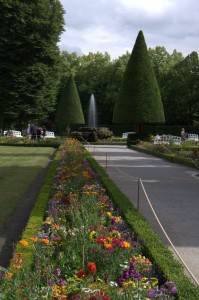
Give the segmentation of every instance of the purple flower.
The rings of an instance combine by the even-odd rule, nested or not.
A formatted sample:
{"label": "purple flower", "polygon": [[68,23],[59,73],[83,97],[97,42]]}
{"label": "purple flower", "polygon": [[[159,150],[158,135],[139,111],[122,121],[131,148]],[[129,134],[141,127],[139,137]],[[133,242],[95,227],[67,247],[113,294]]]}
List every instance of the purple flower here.
{"label": "purple flower", "polygon": [[123,277],[124,279],[128,279],[129,277],[129,271],[125,270],[124,272],[123,270]]}
{"label": "purple flower", "polygon": [[147,293],[147,297],[150,298],[157,298],[158,295],[156,290],[154,289],[150,289]]}
{"label": "purple flower", "polygon": [[141,273],[135,273],[134,276],[135,279],[140,279],[142,277]]}
{"label": "purple flower", "polygon": [[58,267],[55,271],[55,276],[59,277],[61,274],[61,269],[59,268]]}
{"label": "purple flower", "polygon": [[66,285],[66,281],[64,279],[60,279],[59,284],[61,286],[65,286]]}
{"label": "purple flower", "polygon": [[126,281],[125,280],[124,278],[119,278],[118,280],[118,284],[121,288],[122,284]]}
{"label": "purple flower", "polygon": [[52,281],[48,281],[48,285],[50,286],[54,286],[55,284],[56,283]]}
{"label": "purple flower", "polygon": [[172,294],[175,295],[177,293],[177,289],[174,285],[171,289]]}

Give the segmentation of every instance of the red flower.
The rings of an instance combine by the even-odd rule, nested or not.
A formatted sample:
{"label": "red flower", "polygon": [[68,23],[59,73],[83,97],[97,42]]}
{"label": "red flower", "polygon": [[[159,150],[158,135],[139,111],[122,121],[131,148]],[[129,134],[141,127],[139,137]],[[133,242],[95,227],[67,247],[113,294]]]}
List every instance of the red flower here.
{"label": "red flower", "polygon": [[90,300],[110,300],[109,296],[104,295],[102,292],[98,292],[95,296],[91,296],[89,299]]}
{"label": "red flower", "polygon": [[88,273],[91,275],[95,273],[96,273],[96,264],[93,262],[89,262],[87,266]]}
{"label": "red flower", "polygon": [[80,277],[85,277],[86,276],[86,272],[82,269],[77,272],[77,277],[82,278]]}

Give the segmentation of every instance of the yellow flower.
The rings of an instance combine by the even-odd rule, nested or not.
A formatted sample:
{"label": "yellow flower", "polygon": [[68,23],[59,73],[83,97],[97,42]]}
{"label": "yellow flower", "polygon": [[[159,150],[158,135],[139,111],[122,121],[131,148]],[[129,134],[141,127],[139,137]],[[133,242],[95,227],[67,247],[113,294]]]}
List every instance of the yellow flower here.
{"label": "yellow flower", "polygon": [[112,230],[110,233],[110,236],[116,238],[121,238],[121,236],[120,232],[116,230]]}
{"label": "yellow flower", "polygon": [[109,218],[110,217],[112,216],[111,212],[106,212],[106,214]]}
{"label": "yellow flower", "polygon": [[50,217],[47,217],[43,223],[46,224],[51,225],[52,223],[52,219],[51,221]]}
{"label": "yellow flower", "polygon": [[95,239],[96,237],[96,231],[92,230],[90,233],[90,235],[89,235],[91,239]]}
{"label": "yellow flower", "polygon": [[28,246],[28,242],[25,240],[20,240],[19,243],[20,244],[25,247]]}
{"label": "yellow flower", "polygon": [[3,276],[6,278],[12,278],[13,277],[13,273],[7,273]]}

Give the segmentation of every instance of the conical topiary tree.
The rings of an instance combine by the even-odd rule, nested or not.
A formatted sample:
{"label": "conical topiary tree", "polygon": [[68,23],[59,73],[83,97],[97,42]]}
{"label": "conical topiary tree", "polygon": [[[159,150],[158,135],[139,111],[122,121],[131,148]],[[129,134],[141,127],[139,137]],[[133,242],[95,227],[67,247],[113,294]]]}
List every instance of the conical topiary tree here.
{"label": "conical topiary tree", "polygon": [[143,33],[141,30],[138,35],[133,49],[128,63],[124,74],[118,98],[115,104],[113,115],[113,123],[124,123],[128,124],[133,123],[136,125],[136,132],[140,134],[142,127],[142,123],[160,123],[165,121],[164,112],[163,106],[159,89],[155,74],[149,57]]}
{"label": "conical topiary tree", "polygon": [[75,82],[73,76],[71,76],[66,82],[62,90],[61,96],[59,101],[55,115],[55,121],[57,130],[59,133],[64,132],[65,132],[69,133],[71,124],[85,124],[85,121],[79,96]]}

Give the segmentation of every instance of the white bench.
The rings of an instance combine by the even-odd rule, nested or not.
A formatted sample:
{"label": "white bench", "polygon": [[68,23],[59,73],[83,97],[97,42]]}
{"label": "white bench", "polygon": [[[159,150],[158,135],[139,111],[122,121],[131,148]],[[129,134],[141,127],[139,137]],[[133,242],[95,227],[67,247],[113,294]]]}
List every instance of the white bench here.
{"label": "white bench", "polygon": [[54,132],[46,131],[45,134],[45,138],[55,138]]}
{"label": "white bench", "polygon": [[[12,136],[17,137],[23,138],[21,137],[23,137],[21,133],[21,131],[12,130],[13,134]],[[6,136],[7,132],[8,131],[4,131],[4,136]]]}
{"label": "white bench", "polygon": [[122,134],[122,138],[128,138],[128,134],[135,134],[137,132],[127,132]]}
{"label": "white bench", "polygon": [[196,134],[188,134],[187,140],[196,141],[198,141],[198,135]]}
{"label": "white bench", "polygon": [[154,139],[154,144],[173,144],[180,145],[182,141],[181,137],[170,135],[160,135],[162,136],[157,135]]}

